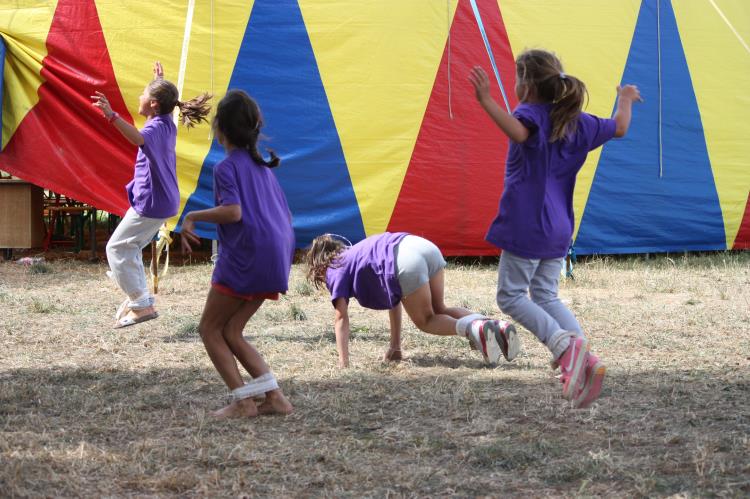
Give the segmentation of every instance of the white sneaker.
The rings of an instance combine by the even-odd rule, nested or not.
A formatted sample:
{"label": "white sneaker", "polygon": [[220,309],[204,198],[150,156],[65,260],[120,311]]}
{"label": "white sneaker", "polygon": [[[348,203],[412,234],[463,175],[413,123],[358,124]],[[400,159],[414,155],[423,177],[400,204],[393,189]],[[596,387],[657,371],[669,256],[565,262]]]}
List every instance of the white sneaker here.
{"label": "white sneaker", "polygon": [[485,363],[490,364],[496,364],[499,360],[502,354],[502,350],[497,340],[496,330],[500,329],[496,321],[485,319],[476,320],[471,323],[469,334],[469,339],[482,354],[484,358]]}

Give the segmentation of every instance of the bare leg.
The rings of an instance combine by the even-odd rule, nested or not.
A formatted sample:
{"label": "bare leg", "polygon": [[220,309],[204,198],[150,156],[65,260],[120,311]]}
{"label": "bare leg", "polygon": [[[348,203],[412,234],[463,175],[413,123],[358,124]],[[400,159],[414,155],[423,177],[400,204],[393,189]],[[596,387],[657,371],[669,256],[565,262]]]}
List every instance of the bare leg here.
{"label": "bare leg", "polygon": [[[234,354],[225,340],[223,334],[223,330],[226,325],[244,304],[243,300],[227,296],[210,289],[199,325],[200,334],[209,357],[224,381],[230,390],[238,388],[244,384],[235,360]],[[222,409],[212,414],[216,417],[220,418],[237,417],[251,417],[257,415],[257,411],[254,401],[246,399],[234,402]]]}
{"label": "bare leg", "polygon": [[[256,348],[244,339],[243,330],[248,321],[265,301],[262,299],[250,301],[245,301],[224,326],[222,334],[227,344],[234,355],[253,378],[269,373],[270,369]],[[293,408],[291,404],[285,397],[280,388],[266,393],[265,401],[257,409],[260,414],[288,414],[292,412]]]}
{"label": "bare leg", "polygon": [[433,308],[430,282],[426,284],[407,296],[402,298],[402,304],[408,315],[419,329],[430,334],[441,335],[456,335],[455,325],[457,320],[450,315],[442,313],[436,314]]}
{"label": "bare leg", "polygon": [[444,301],[444,272],[442,269],[429,280],[430,291],[432,296],[432,305],[435,313],[448,315],[456,319],[467,316],[474,312],[461,307],[446,307]]}

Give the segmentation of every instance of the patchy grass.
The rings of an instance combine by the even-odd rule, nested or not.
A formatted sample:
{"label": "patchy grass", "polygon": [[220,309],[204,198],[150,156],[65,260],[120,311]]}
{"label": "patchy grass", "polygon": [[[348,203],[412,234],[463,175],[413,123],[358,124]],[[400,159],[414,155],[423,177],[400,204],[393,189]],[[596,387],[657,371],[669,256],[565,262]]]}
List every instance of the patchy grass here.
{"label": "patchy grass", "polygon": [[[114,331],[112,314],[122,297],[104,275],[105,266],[61,261],[48,263],[52,272],[33,274],[13,263],[0,263],[0,300],[4,311],[0,326],[0,488],[3,496],[199,496],[350,497],[475,496],[740,497],[750,493],[750,253],[719,254],[587,259],[575,266],[575,279],[561,282],[561,291],[609,369],[603,398],[587,410],[572,410],[562,399],[544,347],[519,326],[524,347],[516,361],[487,369],[463,339],[434,337],[420,332],[404,317],[404,362],[386,365],[379,360],[388,343],[388,316],[351,304],[351,369],[339,371],[332,326],[333,312],[327,295],[304,283],[301,267],[294,267],[289,296],[263,305],[244,331],[273,368],[296,410],[291,416],[217,422],[206,415],[223,404],[227,391],[204,351],[197,328],[210,278],[211,265],[174,266],[160,284],[158,320]],[[501,316],[494,305],[496,266],[485,262],[468,264],[452,261],[446,273],[446,302]]]}

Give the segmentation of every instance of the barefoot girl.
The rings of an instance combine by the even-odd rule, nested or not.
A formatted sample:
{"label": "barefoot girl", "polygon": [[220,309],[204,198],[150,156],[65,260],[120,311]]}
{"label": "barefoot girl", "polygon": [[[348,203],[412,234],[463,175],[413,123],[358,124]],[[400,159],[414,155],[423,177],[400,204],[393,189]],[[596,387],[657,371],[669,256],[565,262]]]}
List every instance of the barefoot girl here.
{"label": "barefoot girl", "polygon": [[[216,207],[187,213],[182,222],[182,248],[189,252],[191,243],[199,243],[194,224],[198,221],[217,223],[219,250],[210,288],[199,326],[199,330],[208,355],[232,394],[232,403],[213,414],[218,417],[251,417],[260,414],[289,414],[293,407],[284,396],[274,376],[258,351],[242,337],[244,327],[266,299],[278,300],[279,294],[287,291],[295,242],[290,213],[285,196],[272,170],[281,162],[272,151],[270,161],[265,160],[257,150],[258,137],[263,124],[258,105],[242,90],[230,90],[218,105],[213,127],[218,141],[224,146],[227,156],[214,167],[214,188]],[[251,382],[244,383],[236,361],[242,365],[252,378]],[[264,396],[265,400],[257,407],[254,399]]]}

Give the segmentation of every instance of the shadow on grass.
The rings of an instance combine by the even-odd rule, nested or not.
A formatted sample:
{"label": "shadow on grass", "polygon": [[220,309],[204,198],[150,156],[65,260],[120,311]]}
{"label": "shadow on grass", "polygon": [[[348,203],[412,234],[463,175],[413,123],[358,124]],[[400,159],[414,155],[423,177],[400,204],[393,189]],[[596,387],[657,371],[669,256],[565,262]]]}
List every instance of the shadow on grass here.
{"label": "shadow on grass", "polygon": [[[52,368],[11,370],[0,373],[0,483],[9,495],[89,496],[94,495],[302,495],[506,495],[744,495],[750,492],[747,471],[748,435],[750,431],[750,382],[735,373],[702,371],[669,371],[614,373],[607,378],[607,395],[591,409],[573,410],[559,397],[559,386],[553,379],[522,380],[481,370],[481,376],[464,372],[427,375],[412,371],[385,374],[360,370],[343,371],[327,379],[285,378],[280,370],[280,384],[296,408],[288,417],[263,417],[250,420],[212,421],[206,411],[223,406],[226,390],[213,370],[194,368],[137,371]],[[442,365],[450,359],[423,357],[418,362]]]}

